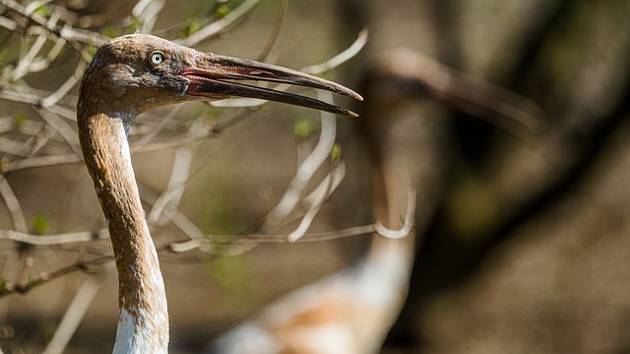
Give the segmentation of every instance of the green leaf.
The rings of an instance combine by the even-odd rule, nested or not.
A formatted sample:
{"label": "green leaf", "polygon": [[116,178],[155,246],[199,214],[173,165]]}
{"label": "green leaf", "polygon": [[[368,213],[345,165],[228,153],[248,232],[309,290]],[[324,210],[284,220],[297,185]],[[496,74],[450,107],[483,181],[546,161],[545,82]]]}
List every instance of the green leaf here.
{"label": "green leaf", "polygon": [[183,31],[183,36],[187,37],[197,32],[201,29],[202,25],[200,20],[197,18],[192,18],[189,22],[188,24]]}
{"label": "green leaf", "polygon": [[20,128],[21,127],[24,125],[27,120],[27,118],[25,114],[22,112],[20,111],[14,114],[14,120],[16,127]]}
{"label": "green leaf", "polygon": [[100,33],[110,38],[114,38],[119,36],[122,35],[122,28],[115,26],[111,25],[113,26],[107,26],[101,29]]}
{"label": "green leaf", "polygon": [[207,119],[213,121],[217,119],[219,115],[220,111],[219,109],[210,105],[206,105],[205,116]]}
{"label": "green leaf", "polygon": [[10,164],[10,161],[8,157],[7,156],[3,156],[1,157],[0,158],[0,173],[3,173],[7,168]]}
{"label": "green leaf", "polygon": [[32,233],[40,235],[45,233],[48,229],[49,227],[49,223],[48,219],[45,215],[41,214],[37,214],[33,219],[31,227]]}
{"label": "green leaf", "polygon": [[98,47],[94,45],[90,44],[88,44],[86,48],[87,54],[88,54],[90,58],[93,58],[95,56],[98,49]]}
{"label": "green leaf", "polygon": [[44,17],[48,17],[50,14],[50,10],[48,6],[46,5],[39,5],[33,12],[33,13]]}
{"label": "green leaf", "polygon": [[336,142],[331,150],[331,151],[330,155],[333,162],[338,162],[341,160],[342,156],[342,150],[341,146],[337,143]]}
{"label": "green leaf", "polygon": [[224,16],[228,15],[231,11],[230,7],[226,4],[222,4],[217,7],[215,11],[215,15],[219,18],[226,17]]}
{"label": "green leaf", "polygon": [[127,25],[126,32],[130,33],[134,33],[142,28],[143,24],[144,24],[142,20],[140,18],[133,16],[132,15],[131,22],[128,26]]}
{"label": "green leaf", "polygon": [[310,119],[302,118],[295,121],[294,126],[294,135],[299,138],[306,138],[313,134],[318,129],[318,125]]}

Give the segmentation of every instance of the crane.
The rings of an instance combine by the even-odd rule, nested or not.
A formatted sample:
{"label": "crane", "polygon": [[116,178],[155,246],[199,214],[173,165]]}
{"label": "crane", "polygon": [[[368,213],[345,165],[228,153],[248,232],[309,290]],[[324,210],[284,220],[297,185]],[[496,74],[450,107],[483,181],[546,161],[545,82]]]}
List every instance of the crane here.
{"label": "crane", "polygon": [[127,133],[136,116],[152,108],[197,100],[215,100],[234,96],[262,99],[306,107],[352,117],[358,116],[349,110],[301,95],[258,86],[243,81],[283,83],[325,90],[363,100],[359,94],[336,83],[282,67],[236,58],[201,52],[146,34],[132,34],[116,38],[100,47],[82,78],[77,109],[78,132],[85,163],[93,181],[101,208],[107,221],[118,276],[119,292],[118,296],[119,316],[113,352],[130,354],[149,353],[161,354],[168,352],[169,328],[166,296],[157,254],[145,218],[131,161]]}
{"label": "crane", "polygon": [[368,254],[356,264],[288,294],[263,310],[256,316],[222,335],[206,349],[207,354],[282,354],[286,353],[305,354],[359,354],[378,353],[385,337],[397,316],[404,301],[413,262],[414,236],[410,235],[401,240],[386,239],[380,236],[374,236]]}
{"label": "crane", "polygon": [[416,238],[414,227],[416,211],[415,207],[416,195],[409,172],[404,163],[398,160],[391,162],[393,153],[380,146],[388,144],[391,137],[387,135],[381,139],[371,139],[372,151],[379,151],[375,156],[374,205],[375,215],[378,220],[369,250],[359,261],[335,273],[286,295],[265,308],[251,319],[221,335],[206,349],[206,354],[372,354],[378,353],[406,298],[414,259]]}

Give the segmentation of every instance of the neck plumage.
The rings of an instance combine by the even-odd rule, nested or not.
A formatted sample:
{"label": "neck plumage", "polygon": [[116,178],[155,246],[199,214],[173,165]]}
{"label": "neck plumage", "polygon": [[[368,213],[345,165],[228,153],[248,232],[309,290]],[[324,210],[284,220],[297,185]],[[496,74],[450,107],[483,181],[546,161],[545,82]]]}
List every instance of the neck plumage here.
{"label": "neck plumage", "polygon": [[114,353],[154,353],[161,354],[167,352],[168,338],[168,318],[165,291],[156,251],[145,218],[132,166],[123,119],[119,117],[111,117],[104,113],[86,114],[79,113],[78,121],[81,144],[86,165],[93,179],[98,198],[107,221],[118,274],[119,286],[119,318]]}
{"label": "neck plumage", "polygon": [[366,301],[386,312],[390,312],[393,320],[398,313],[407,293],[413,263],[415,247],[415,235],[411,234],[403,239],[395,240],[386,239],[377,235],[373,236],[372,242],[368,253],[356,266],[360,292],[357,296],[364,297]]}
{"label": "neck plumage", "polygon": [[[379,324],[383,327],[377,331],[388,330],[399,312],[406,297],[415,254],[415,230],[412,229],[410,233],[401,239],[388,239],[375,234],[366,256],[358,265],[359,273],[360,291],[358,296],[363,296],[370,302],[382,310],[387,317]],[[400,168],[396,169],[379,164],[375,174],[375,216],[385,227],[395,230],[403,228],[403,219],[414,218],[415,210],[415,202],[408,198],[415,198],[415,195],[410,195],[411,187],[406,171],[400,172]]]}

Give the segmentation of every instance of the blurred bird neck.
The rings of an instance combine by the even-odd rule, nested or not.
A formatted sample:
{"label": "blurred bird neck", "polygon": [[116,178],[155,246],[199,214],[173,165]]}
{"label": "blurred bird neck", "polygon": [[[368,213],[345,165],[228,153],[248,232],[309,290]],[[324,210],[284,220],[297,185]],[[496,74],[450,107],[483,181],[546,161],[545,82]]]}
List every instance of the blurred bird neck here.
{"label": "blurred bird neck", "polygon": [[168,318],[165,291],[156,251],[145,218],[131,161],[129,147],[126,137],[124,117],[112,117],[104,113],[86,113],[80,104],[78,118],[80,139],[86,165],[92,177],[101,207],[106,217],[118,273],[119,287],[119,306],[120,312],[114,353],[166,353],[168,341]]}
{"label": "blurred bird neck", "polygon": [[376,293],[383,295],[383,302],[402,300],[405,296],[413,263],[415,247],[415,236],[411,234],[402,239],[396,240],[387,239],[377,235],[373,236],[372,242],[370,248],[361,265],[361,272],[364,274],[363,281],[373,283],[372,287],[382,289]]}

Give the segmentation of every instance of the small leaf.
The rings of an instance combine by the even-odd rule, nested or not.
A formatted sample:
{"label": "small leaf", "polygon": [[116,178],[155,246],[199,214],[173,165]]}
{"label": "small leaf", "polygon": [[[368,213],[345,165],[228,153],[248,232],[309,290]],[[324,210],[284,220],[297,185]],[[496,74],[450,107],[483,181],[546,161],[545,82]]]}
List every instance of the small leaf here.
{"label": "small leaf", "polygon": [[341,146],[337,143],[336,142],[331,150],[331,151],[330,155],[333,162],[338,162],[341,160],[342,156],[342,150]]}
{"label": "small leaf", "polygon": [[117,26],[107,26],[100,30],[101,34],[102,34],[108,37],[113,38],[120,36],[123,32],[121,28]]}
{"label": "small leaf", "polygon": [[49,227],[49,223],[48,219],[45,215],[41,214],[37,214],[34,218],[31,227],[32,233],[40,235],[45,233],[48,229]]}
{"label": "small leaf", "polygon": [[231,10],[229,6],[225,4],[223,4],[216,7],[215,14],[218,18],[226,17],[225,16],[229,14]]}
{"label": "small leaf", "polygon": [[7,168],[10,164],[10,161],[8,157],[7,156],[4,156],[0,157],[0,173],[1,173],[5,172]]}
{"label": "small leaf", "polygon": [[50,15],[50,10],[48,6],[46,5],[39,5],[33,12],[33,13],[40,16],[47,17]]}
{"label": "small leaf", "polygon": [[130,24],[126,27],[126,32],[131,33],[135,33],[140,30],[143,26],[144,23],[143,23],[142,19],[138,18],[139,17],[132,16]]}
{"label": "small leaf", "polygon": [[183,32],[183,36],[187,37],[197,32],[202,28],[201,23],[199,19],[197,18],[192,18],[189,22],[187,26],[185,28]]}
{"label": "small leaf", "polygon": [[27,118],[26,116],[22,111],[15,113],[14,118],[15,125],[19,128],[23,126],[27,120]]}
{"label": "small leaf", "polygon": [[89,57],[92,58],[95,56],[98,49],[98,47],[94,45],[90,44],[88,46],[87,44],[86,50]]}
{"label": "small leaf", "polygon": [[207,106],[206,104],[205,116],[207,119],[213,121],[217,119],[219,115],[220,111],[219,109],[208,104]]}
{"label": "small leaf", "polygon": [[318,128],[317,124],[309,119],[303,118],[295,121],[294,126],[294,135],[299,138],[306,138],[314,133]]}

